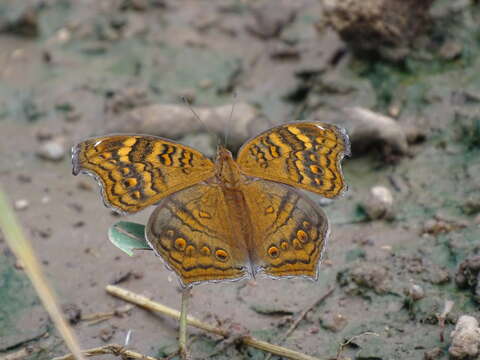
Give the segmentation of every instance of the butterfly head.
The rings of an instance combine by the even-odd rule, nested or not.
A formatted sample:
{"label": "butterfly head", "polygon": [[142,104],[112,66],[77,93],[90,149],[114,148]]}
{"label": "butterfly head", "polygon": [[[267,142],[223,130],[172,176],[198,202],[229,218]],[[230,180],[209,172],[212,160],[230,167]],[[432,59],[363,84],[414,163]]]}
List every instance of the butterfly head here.
{"label": "butterfly head", "polygon": [[217,151],[216,166],[216,176],[219,181],[229,187],[236,187],[242,181],[241,176],[242,178],[239,168],[230,151],[223,146],[219,146]]}

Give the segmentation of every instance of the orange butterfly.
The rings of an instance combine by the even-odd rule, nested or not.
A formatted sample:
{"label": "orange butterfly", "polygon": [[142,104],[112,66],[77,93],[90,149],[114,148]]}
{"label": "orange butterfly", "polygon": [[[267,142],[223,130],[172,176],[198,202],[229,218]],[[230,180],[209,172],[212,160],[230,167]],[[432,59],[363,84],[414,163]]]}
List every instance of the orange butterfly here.
{"label": "orange butterfly", "polygon": [[207,281],[236,280],[254,276],[261,272],[273,277],[305,276],[316,279],[320,260],[327,240],[329,229],[327,217],[319,206],[293,187],[301,188],[329,198],[336,197],[346,189],[340,163],[345,155],[350,155],[350,144],[346,131],[334,125],[317,122],[295,122],[272,128],[248,141],[240,148],[236,162],[228,149],[220,146],[215,163],[194,149],[163,138],[139,135],[116,135],[94,138],[80,143],[73,148],[73,174],[84,172],[95,176],[101,187],[105,204],[120,213],[133,213],[159,202],[146,225],[146,238],[151,247],[179,277],[184,286]]}

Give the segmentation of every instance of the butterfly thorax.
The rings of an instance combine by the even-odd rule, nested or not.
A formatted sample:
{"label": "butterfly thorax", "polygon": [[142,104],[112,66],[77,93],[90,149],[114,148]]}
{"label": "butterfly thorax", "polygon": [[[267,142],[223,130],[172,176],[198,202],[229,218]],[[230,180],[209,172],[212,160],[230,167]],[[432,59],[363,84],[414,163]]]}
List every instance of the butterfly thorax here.
{"label": "butterfly thorax", "polygon": [[227,188],[232,189],[238,188],[245,180],[245,176],[241,172],[237,163],[233,158],[232,154],[229,150],[225,148],[220,146],[217,152],[215,176],[219,183]]}

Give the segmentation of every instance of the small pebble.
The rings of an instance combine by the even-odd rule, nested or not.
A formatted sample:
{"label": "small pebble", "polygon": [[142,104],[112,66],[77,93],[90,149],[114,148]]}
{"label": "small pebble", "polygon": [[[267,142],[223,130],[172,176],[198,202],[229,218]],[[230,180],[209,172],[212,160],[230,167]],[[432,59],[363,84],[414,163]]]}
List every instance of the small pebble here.
{"label": "small pebble", "polygon": [[74,304],[67,304],[62,306],[62,309],[65,316],[69,323],[73,325],[78,323],[81,320],[82,312],[81,308],[78,305]]}
{"label": "small pebble", "polygon": [[440,49],[439,53],[441,57],[442,57],[447,60],[452,60],[457,58],[461,56],[463,50],[463,46],[461,42],[453,41],[447,41]]}
{"label": "small pebble", "polygon": [[15,210],[17,210],[21,211],[27,209],[29,206],[29,201],[25,199],[20,199],[15,201],[14,206]]}
{"label": "small pebble", "polygon": [[381,219],[385,218],[388,219],[392,218],[393,197],[391,191],[387,188],[383,186],[374,186],[370,191],[370,195],[368,199],[362,205],[363,209],[371,220]]}
{"label": "small pebble", "polygon": [[202,79],[198,84],[198,86],[202,89],[207,89],[212,87],[213,85],[213,81],[209,79]]}
{"label": "small pebble", "polygon": [[99,335],[101,339],[105,342],[107,342],[112,339],[112,338],[115,333],[115,328],[111,327],[109,327],[101,329]]}
{"label": "small pebble", "polygon": [[95,189],[94,188],[90,183],[80,180],[77,184],[77,188],[81,190],[87,191],[91,191]]}
{"label": "small pebble", "polygon": [[415,284],[412,284],[408,290],[408,294],[412,300],[417,301],[425,297],[425,293],[423,288],[419,285]]}
{"label": "small pebble", "polygon": [[59,161],[63,159],[66,153],[65,145],[64,145],[63,141],[55,140],[51,140],[42,144],[37,152],[38,156],[46,160],[53,161]]}
{"label": "small pebble", "polygon": [[424,360],[433,360],[440,359],[444,353],[442,349],[438,347],[436,347],[424,353]]}
{"label": "small pebble", "polygon": [[335,333],[340,331],[343,330],[348,323],[348,321],[345,316],[337,313],[335,314],[326,314],[320,318],[320,323],[322,327]]}
{"label": "small pebble", "polygon": [[17,180],[22,183],[30,183],[32,179],[31,178],[31,177],[25,174],[20,174],[17,176]]}

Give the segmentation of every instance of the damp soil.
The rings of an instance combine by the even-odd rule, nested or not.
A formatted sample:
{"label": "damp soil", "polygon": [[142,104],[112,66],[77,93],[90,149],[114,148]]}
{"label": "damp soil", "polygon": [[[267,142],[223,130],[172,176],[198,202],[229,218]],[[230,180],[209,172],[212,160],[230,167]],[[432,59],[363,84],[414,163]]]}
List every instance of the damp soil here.
{"label": "damp soil", "polygon": [[[416,131],[406,155],[393,155],[372,146],[343,162],[349,193],[331,203],[319,200],[333,225],[327,251],[317,282],[301,279],[274,280],[263,278],[242,282],[199,285],[192,290],[191,313],[200,319],[228,327],[245,329],[258,338],[277,344],[297,316],[334,286],[334,292],[308,314],[283,345],[322,359],[335,359],[341,343],[360,334],[343,349],[342,356],[354,359],[421,359],[428,353],[447,360],[451,329],[460,314],[480,315],[479,295],[475,279],[459,287],[455,281],[460,264],[480,253],[480,54],[479,9],[475,3],[438,1],[435,6],[436,17],[430,31],[431,47],[414,49],[402,64],[354,54],[332,29],[322,26],[322,9],[319,1],[261,1],[262,7],[251,1],[93,1],[50,0],[0,3],[0,183],[4,186],[62,304],[70,309],[73,317],[114,310],[125,303],[106,294],[105,285],[114,283],[178,309],[181,296],[177,280],[151,252],[139,252],[130,258],[107,240],[107,229],[120,219],[145,223],[153,207],[129,217],[116,216],[102,204],[97,186],[92,178],[73,176],[68,148],[82,139],[105,132],[107,122],[132,109],[151,104],[182,104],[181,96],[189,97],[196,106],[216,106],[232,103],[233,96],[256,107],[272,124],[313,117],[317,110],[335,111],[345,106],[360,106],[384,114],[395,114],[397,122]],[[0,356],[36,343],[43,349],[29,358],[46,359],[67,352],[22,270],[0,235]],[[83,349],[111,343],[123,344],[127,333],[131,331],[129,347],[148,355],[163,357],[177,349],[177,322],[135,307],[126,315],[92,325],[80,320],[73,325]],[[262,351],[236,345],[224,346],[219,339],[191,329],[193,358],[240,359],[264,359]],[[383,185],[393,194],[393,214],[387,219],[370,220],[362,209],[372,186]],[[443,330],[437,320],[447,299],[455,302]],[[193,138],[214,150],[207,133],[186,134],[184,140],[188,143]],[[424,289],[421,300],[411,294],[412,284]],[[44,154],[47,142],[57,143],[60,150]],[[454,54],[439,51],[447,39]]]}

